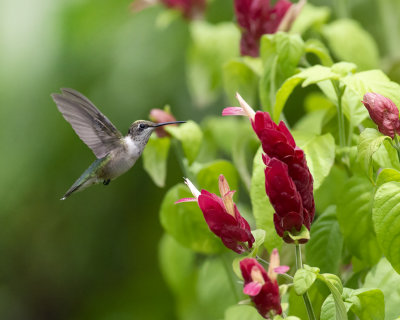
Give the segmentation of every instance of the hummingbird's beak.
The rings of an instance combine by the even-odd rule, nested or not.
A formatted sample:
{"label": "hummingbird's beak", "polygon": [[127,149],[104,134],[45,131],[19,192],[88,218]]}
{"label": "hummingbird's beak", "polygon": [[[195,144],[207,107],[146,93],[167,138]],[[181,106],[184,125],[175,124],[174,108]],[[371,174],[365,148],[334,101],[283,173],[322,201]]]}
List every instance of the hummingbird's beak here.
{"label": "hummingbird's beak", "polygon": [[172,122],[165,122],[156,124],[151,127],[158,127],[171,124],[185,123],[187,121],[174,121]]}

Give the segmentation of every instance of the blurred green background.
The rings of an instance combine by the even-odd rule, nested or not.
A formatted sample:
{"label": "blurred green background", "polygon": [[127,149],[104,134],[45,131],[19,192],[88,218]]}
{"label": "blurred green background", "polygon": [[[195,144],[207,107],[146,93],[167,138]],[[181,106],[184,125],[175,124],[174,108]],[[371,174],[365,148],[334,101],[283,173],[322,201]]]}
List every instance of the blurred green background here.
{"label": "blurred green background", "polygon": [[[141,160],[127,173],[106,187],[99,185],[74,195],[66,201],[58,200],[95,158],[58,111],[49,95],[63,87],[71,87],[89,97],[124,134],[133,120],[147,119],[151,108],[160,108],[169,103],[178,120],[192,119],[198,121],[210,114],[218,114],[226,104],[221,95],[211,102],[208,109],[196,108],[187,84],[185,60],[190,40],[188,23],[180,18],[165,22],[161,19],[163,8],[157,6],[134,15],[128,1],[6,0],[0,0],[0,7],[0,229],[0,320],[37,319],[175,319],[174,302],[158,268],[158,244],[162,233],[157,212],[166,189],[157,188],[144,171]],[[382,65],[398,81],[398,63],[393,59],[400,44],[391,42],[389,37],[396,39],[398,28],[385,33],[384,26],[374,19],[376,1],[352,1],[351,9],[344,9],[332,1],[323,1],[338,15],[352,14],[371,32],[380,46]],[[224,20],[233,21],[231,1],[215,0],[207,13],[208,20],[214,23]],[[167,188],[180,180],[181,176],[175,156],[170,154]]]}

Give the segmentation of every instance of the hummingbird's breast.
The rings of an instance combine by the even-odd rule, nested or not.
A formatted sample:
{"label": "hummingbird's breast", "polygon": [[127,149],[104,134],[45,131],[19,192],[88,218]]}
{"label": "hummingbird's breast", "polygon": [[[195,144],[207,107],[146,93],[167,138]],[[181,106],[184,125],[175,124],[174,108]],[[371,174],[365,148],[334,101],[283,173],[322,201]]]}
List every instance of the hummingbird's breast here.
{"label": "hummingbird's breast", "polygon": [[124,138],[123,137],[121,147],[115,150],[110,153],[111,159],[103,169],[103,174],[105,178],[110,179],[114,179],[121,175],[130,169],[135,163],[142,153],[142,149],[128,136]]}

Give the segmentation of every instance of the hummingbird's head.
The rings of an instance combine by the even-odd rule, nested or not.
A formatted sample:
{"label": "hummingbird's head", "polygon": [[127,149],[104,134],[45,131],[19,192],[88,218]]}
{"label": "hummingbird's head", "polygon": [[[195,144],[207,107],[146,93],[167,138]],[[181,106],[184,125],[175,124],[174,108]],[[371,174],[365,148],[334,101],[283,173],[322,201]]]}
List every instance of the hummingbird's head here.
{"label": "hummingbird's head", "polygon": [[128,131],[128,135],[134,140],[140,142],[147,143],[147,142],[150,137],[152,132],[158,127],[170,124],[183,123],[186,121],[178,121],[159,123],[155,123],[150,121],[142,120],[137,120],[131,125]]}

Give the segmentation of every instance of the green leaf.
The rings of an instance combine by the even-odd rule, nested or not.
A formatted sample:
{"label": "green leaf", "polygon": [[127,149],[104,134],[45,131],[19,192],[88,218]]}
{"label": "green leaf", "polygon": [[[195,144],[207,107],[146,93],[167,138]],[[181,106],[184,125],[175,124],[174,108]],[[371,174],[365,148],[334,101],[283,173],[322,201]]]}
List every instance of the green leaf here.
{"label": "green leaf", "polygon": [[338,222],[336,216],[336,206],[329,206],[318,218],[312,225],[310,230],[311,238],[305,246],[306,252],[306,260],[308,264],[316,266],[320,268],[322,272],[338,273],[341,260],[343,241],[343,237],[340,231]]}
{"label": "green leaf", "polygon": [[330,55],[329,51],[322,42],[316,39],[310,39],[306,41],[305,45],[305,49],[306,53],[312,53],[316,55],[320,60],[322,65],[325,66],[330,66],[334,63]]}
{"label": "green leaf", "polygon": [[346,116],[351,122],[353,126],[356,126],[369,116],[367,110],[361,102],[364,94],[368,92],[377,92],[389,98],[398,106],[400,106],[400,96],[398,93],[400,90],[400,85],[392,81],[380,70],[372,70],[368,71],[360,72],[342,79],[341,80],[346,87],[343,97],[343,111]]}
{"label": "green leaf", "polygon": [[361,320],[385,320],[385,305],[383,292],[379,289],[361,289],[353,290],[345,288],[346,292],[345,302],[351,303],[351,311]]}
{"label": "green leaf", "polygon": [[178,184],[169,190],[165,196],[161,205],[160,214],[160,220],[162,225],[167,232],[177,240],[180,244],[197,252],[209,254],[220,252],[223,247],[221,241],[209,229],[205,221],[202,213],[196,202],[192,203],[184,203],[174,204],[174,202],[182,198],[193,197],[186,186],[182,184]]}
{"label": "green leaf", "polygon": [[376,183],[378,187],[386,183],[391,181],[400,182],[400,172],[394,169],[386,168],[379,173]]}
{"label": "green leaf", "polygon": [[265,181],[264,170],[265,166],[262,160],[262,150],[260,146],[254,158],[250,194],[253,212],[256,222],[257,228],[262,229],[266,232],[265,240],[264,244],[268,251],[271,252],[273,248],[280,248],[283,241],[276,232],[273,220],[274,209],[272,208],[265,190]]}
{"label": "green leaf", "polygon": [[230,307],[225,311],[225,315],[224,320],[262,320],[264,319],[253,306],[245,305],[235,305]]}
{"label": "green leaf", "polygon": [[400,208],[398,205],[400,198],[400,182],[388,182],[379,187],[375,195],[373,206],[373,216],[372,216],[377,238],[381,248],[385,256],[392,265],[395,270],[400,274],[400,253],[399,249],[400,243]]}
{"label": "green leaf", "polygon": [[[346,307],[343,301],[341,293],[340,288],[342,288],[340,279],[336,276],[331,274],[322,274],[317,277],[324,282],[328,287],[331,292],[334,302],[335,309],[333,309],[332,306],[331,304],[323,304],[321,311],[321,320],[333,319],[342,320],[348,320]],[[334,315],[333,314],[332,310],[334,310]],[[327,300],[330,298],[328,296]]]}
{"label": "green leaf", "polygon": [[166,126],[166,131],[170,133],[173,137],[180,141],[181,141],[184,153],[188,160],[190,165],[196,158],[199,152],[203,137],[203,134],[199,126],[194,122],[190,120],[183,124],[179,126]]}
{"label": "green leaf", "polygon": [[[235,295],[230,284],[229,276],[235,278],[233,273],[230,269],[227,275],[227,268],[224,267],[224,263],[223,259],[227,257],[223,256],[218,256],[216,257],[209,257],[200,267],[197,285],[198,301],[203,311],[202,317],[205,319],[219,319],[223,318],[226,307],[227,308],[235,303]],[[235,288],[239,294],[239,291],[241,286],[235,282]]]}
{"label": "green leaf", "polygon": [[383,141],[383,143],[379,148],[373,155],[373,165],[375,170],[377,171],[383,168],[393,168],[399,170],[400,170],[400,165],[398,155],[396,149],[392,146],[391,142],[392,141],[388,139]]}
{"label": "green leaf", "polygon": [[217,160],[210,163],[203,165],[197,174],[197,183],[200,189],[204,189],[212,193],[219,195],[219,186],[218,181],[221,174],[225,177],[229,185],[231,190],[238,190],[238,177],[236,169],[233,164],[226,160]]}
{"label": "green leaf", "polygon": [[[330,292],[325,284],[321,281],[317,281],[309,288],[308,293],[310,299],[317,319],[319,318],[321,307],[324,301]],[[302,296],[298,296],[292,288],[289,295],[289,314],[298,316],[301,319],[308,319],[308,315],[305,306],[304,301]]]}
{"label": "green leaf", "polygon": [[178,295],[185,291],[186,288],[191,285],[195,278],[196,262],[196,254],[189,249],[179,244],[174,238],[167,234],[164,234],[160,242],[159,249],[159,259],[162,273],[169,286],[174,293]]}
{"label": "green leaf", "polygon": [[341,19],[335,21],[328,25],[324,26],[323,30],[323,34],[327,40],[335,56],[340,60],[352,62],[356,64],[363,70],[375,68],[379,65],[379,54],[377,46],[372,36],[363,29],[356,21],[348,19]]}
{"label": "green leaf", "polygon": [[392,267],[386,258],[382,258],[377,265],[372,268],[368,273],[365,280],[363,287],[366,288],[378,288],[382,291],[384,295],[385,307],[385,319],[391,320],[399,316],[400,294],[400,276]]}
{"label": "green leaf", "polygon": [[304,53],[304,43],[300,36],[297,34],[292,35],[284,32],[280,32],[262,36],[260,43],[260,55],[264,68],[264,72],[261,78],[260,85],[260,99],[264,109],[270,109],[275,103],[275,95],[278,88],[282,85],[284,81],[295,73],[300,59]]}
{"label": "green leaf", "polygon": [[368,179],[354,176],[342,186],[342,194],[339,200],[337,208],[337,216],[340,227],[344,237],[345,243],[351,253],[364,262],[369,265],[373,265],[381,258],[381,252],[376,237],[372,221],[372,205],[374,189]]}
{"label": "green leaf", "polygon": [[348,73],[354,72],[356,67],[354,64],[343,62],[335,64],[331,67],[327,67],[320,65],[315,65],[306,69],[304,69],[300,72],[289,78],[285,81],[277,92],[276,96],[276,100],[275,104],[273,108],[273,117],[274,121],[278,121],[281,113],[288,98],[296,86],[300,83],[302,83],[302,88],[312,84],[320,83],[326,80],[338,80],[348,75]]}
{"label": "green leaf", "polygon": [[297,295],[302,295],[306,293],[313,284],[317,277],[317,273],[307,269],[303,268],[298,270],[297,270],[294,276],[293,282],[294,286],[294,289]]}
{"label": "green leaf", "polygon": [[145,170],[150,176],[156,185],[160,187],[164,187],[165,183],[166,176],[167,170],[167,162],[168,154],[170,146],[170,138],[167,137],[163,138],[156,138],[151,137],[148,142],[143,152],[143,165]]}
{"label": "green leaf", "polygon": [[358,151],[357,159],[361,164],[368,176],[373,182],[374,178],[374,174],[372,164],[372,158],[373,154],[377,151],[385,139],[389,139],[391,138],[383,135],[378,131],[374,129],[370,128],[366,128],[360,135],[359,142],[357,147]]}
{"label": "green leaf", "polygon": [[304,134],[296,131],[296,133],[294,130],[293,135],[298,146],[303,149],[306,155],[307,164],[313,177],[314,181],[314,190],[317,190],[328,175],[334,162],[335,154],[335,143],[334,139],[330,133],[320,136],[307,134],[308,138],[302,141],[300,140]]}
{"label": "green leaf", "polygon": [[223,70],[223,76],[225,91],[231,103],[235,105],[238,103],[235,97],[237,91],[251,106],[255,105],[258,99],[257,94],[258,87],[259,77],[252,68],[247,65],[243,60],[244,59],[240,60],[231,60],[224,65]]}
{"label": "green leaf", "polygon": [[326,7],[318,6],[314,6],[310,3],[306,3],[302,9],[299,15],[294,22],[292,26],[290,31],[294,33],[298,33],[302,34],[310,28],[313,27],[318,29],[329,19],[330,13],[330,8]]}

